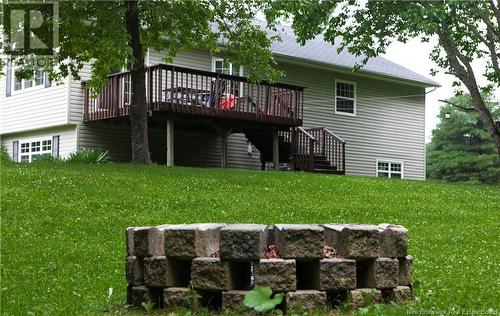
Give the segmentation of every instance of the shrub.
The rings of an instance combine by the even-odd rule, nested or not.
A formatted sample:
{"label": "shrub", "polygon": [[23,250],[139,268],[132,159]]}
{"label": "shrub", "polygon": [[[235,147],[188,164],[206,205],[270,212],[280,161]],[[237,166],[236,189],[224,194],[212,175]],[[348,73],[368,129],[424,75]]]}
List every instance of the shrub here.
{"label": "shrub", "polygon": [[91,149],[86,149],[75,152],[70,155],[66,162],[71,163],[104,163],[109,161],[111,157],[108,151],[103,149],[95,148],[89,148]]}
{"label": "shrub", "polygon": [[11,163],[12,161],[10,157],[5,148],[0,146],[0,163],[2,164],[7,163]]}
{"label": "shrub", "polygon": [[64,161],[63,159],[59,157],[55,157],[49,154],[44,154],[37,157],[37,158],[33,160],[33,163],[63,163]]}

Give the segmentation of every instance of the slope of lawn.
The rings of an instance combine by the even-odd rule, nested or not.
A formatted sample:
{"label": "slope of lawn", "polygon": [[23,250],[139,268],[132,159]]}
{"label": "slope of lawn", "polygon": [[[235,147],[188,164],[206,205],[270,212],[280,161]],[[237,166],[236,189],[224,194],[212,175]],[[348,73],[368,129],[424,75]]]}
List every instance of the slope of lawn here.
{"label": "slope of lawn", "polygon": [[[417,303],[414,307],[426,311],[433,307],[439,310],[496,310],[500,307],[499,268],[500,204],[500,187],[467,185],[340,176],[331,176],[285,172],[258,172],[212,169],[146,167],[124,164],[86,165],[4,165],[1,170],[1,314],[6,315],[69,315],[87,313],[97,314],[108,310],[121,312],[125,296],[124,262],[125,258],[124,231],[126,227],[191,222],[314,223],[396,223],[406,226],[410,232],[410,252],[415,258],[415,272]],[[405,313],[402,308],[390,309],[395,313]]]}

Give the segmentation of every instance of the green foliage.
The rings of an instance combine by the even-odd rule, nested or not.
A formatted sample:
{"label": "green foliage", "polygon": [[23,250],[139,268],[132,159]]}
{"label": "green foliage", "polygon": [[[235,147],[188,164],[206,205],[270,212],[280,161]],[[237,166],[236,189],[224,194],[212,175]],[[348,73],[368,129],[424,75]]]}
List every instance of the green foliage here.
{"label": "green foliage", "polygon": [[[116,308],[107,314],[143,314],[141,310],[128,310],[123,307],[127,288],[124,269],[124,231],[126,227],[199,222],[258,223],[397,223],[409,228],[410,253],[414,258],[414,273],[416,305],[385,306],[385,315],[409,315],[433,308],[446,311],[450,309],[485,310],[498,306],[498,276],[498,224],[500,220],[500,186],[476,185],[430,181],[388,181],[376,178],[343,176],[339,177],[304,173],[231,170],[134,165],[130,164],[13,164],[0,167],[0,198],[2,243],[2,296],[0,309],[3,315],[38,314],[61,315],[101,315],[105,309]],[[212,315],[202,310],[195,315]],[[113,287],[113,295],[109,297],[109,287]]]}
{"label": "green foliage", "polygon": [[[433,132],[432,141],[427,147],[427,169],[428,177],[450,181],[468,181],[476,183],[500,183],[500,160],[494,143],[489,135],[485,130],[477,112],[462,109],[472,108],[472,101],[469,95],[461,95],[452,98],[448,101],[459,106],[459,107],[448,104],[441,108],[439,116],[441,121]],[[489,103],[490,110],[495,118],[500,121],[500,109],[495,103]]]}
{"label": "green foliage", "polygon": [[89,149],[80,150],[70,154],[70,155],[66,160],[66,162],[71,163],[105,163],[109,161],[111,157],[108,151],[103,149],[95,148],[87,148]]}
{"label": "green foliage", "polygon": [[44,154],[37,157],[37,158],[33,160],[33,163],[63,163],[65,160],[59,157],[55,157],[50,154]]}
{"label": "green foliage", "polygon": [[250,291],[245,295],[244,302],[245,306],[253,309],[258,312],[267,312],[272,310],[283,301],[284,294],[280,293],[276,293],[273,297],[272,289],[268,287],[264,287],[256,286]]}
{"label": "green foliage", "polygon": [[5,148],[0,146],[0,164],[4,164],[11,163],[12,161],[10,157]]}

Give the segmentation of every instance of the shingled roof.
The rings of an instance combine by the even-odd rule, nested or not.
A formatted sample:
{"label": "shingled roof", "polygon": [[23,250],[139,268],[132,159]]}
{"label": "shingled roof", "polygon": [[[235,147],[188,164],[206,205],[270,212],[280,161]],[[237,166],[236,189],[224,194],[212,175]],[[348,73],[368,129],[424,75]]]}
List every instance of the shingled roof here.
{"label": "shingled roof", "polygon": [[[312,61],[336,67],[345,68],[351,70],[356,63],[361,63],[365,56],[355,56],[347,52],[345,49],[339,53],[337,51],[339,45],[333,45],[325,41],[321,35],[312,40],[307,41],[304,46],[298,44],[291,28],[287,26],[278,26],[280,37],[281,35],[282,42],[272,42],[271,49],[276,55],[290,57],[307,61]],[[360,73],[365,73],[390,77],[397,79],[402,79],[430,87],[435,86],[439,86],[439,83],[386,59],[382,57],[369,58],[368,63],[360,69]],[[265,29],[269,34],[276,35],[276,32]]]}

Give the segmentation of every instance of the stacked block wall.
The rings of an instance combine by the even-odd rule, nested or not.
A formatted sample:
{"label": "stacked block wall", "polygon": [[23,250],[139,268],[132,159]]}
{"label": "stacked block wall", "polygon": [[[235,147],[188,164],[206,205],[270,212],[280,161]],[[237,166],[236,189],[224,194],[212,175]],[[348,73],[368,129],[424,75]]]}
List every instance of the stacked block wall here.
{"label": "stacked block wall", "polygon": [[154,303],[156,307],[176,308],[180,307],[189,308],[206,307],[218,309],[222,308],[245,311],[243,300],[246,293],[256,285],[270,287],[273,291],[287,294],[281,307],[285,311],[300,309],[304,310],[332,308],[346,301],[356,309],[368,303],[379,303],[386,301],[401,302],[412,299],[412,257],[407,255],[408,243],[407,230],[402,226],[383,224],[377,226],[353,224],[341,225],[336,224],[314,225],[278,224],[269,226],[253,224],[212,224],[163,225],[154,227],[131,227],[126,230],[127,251],[126,274],[128,285],[128,304],[139,306],[146,301]]}

